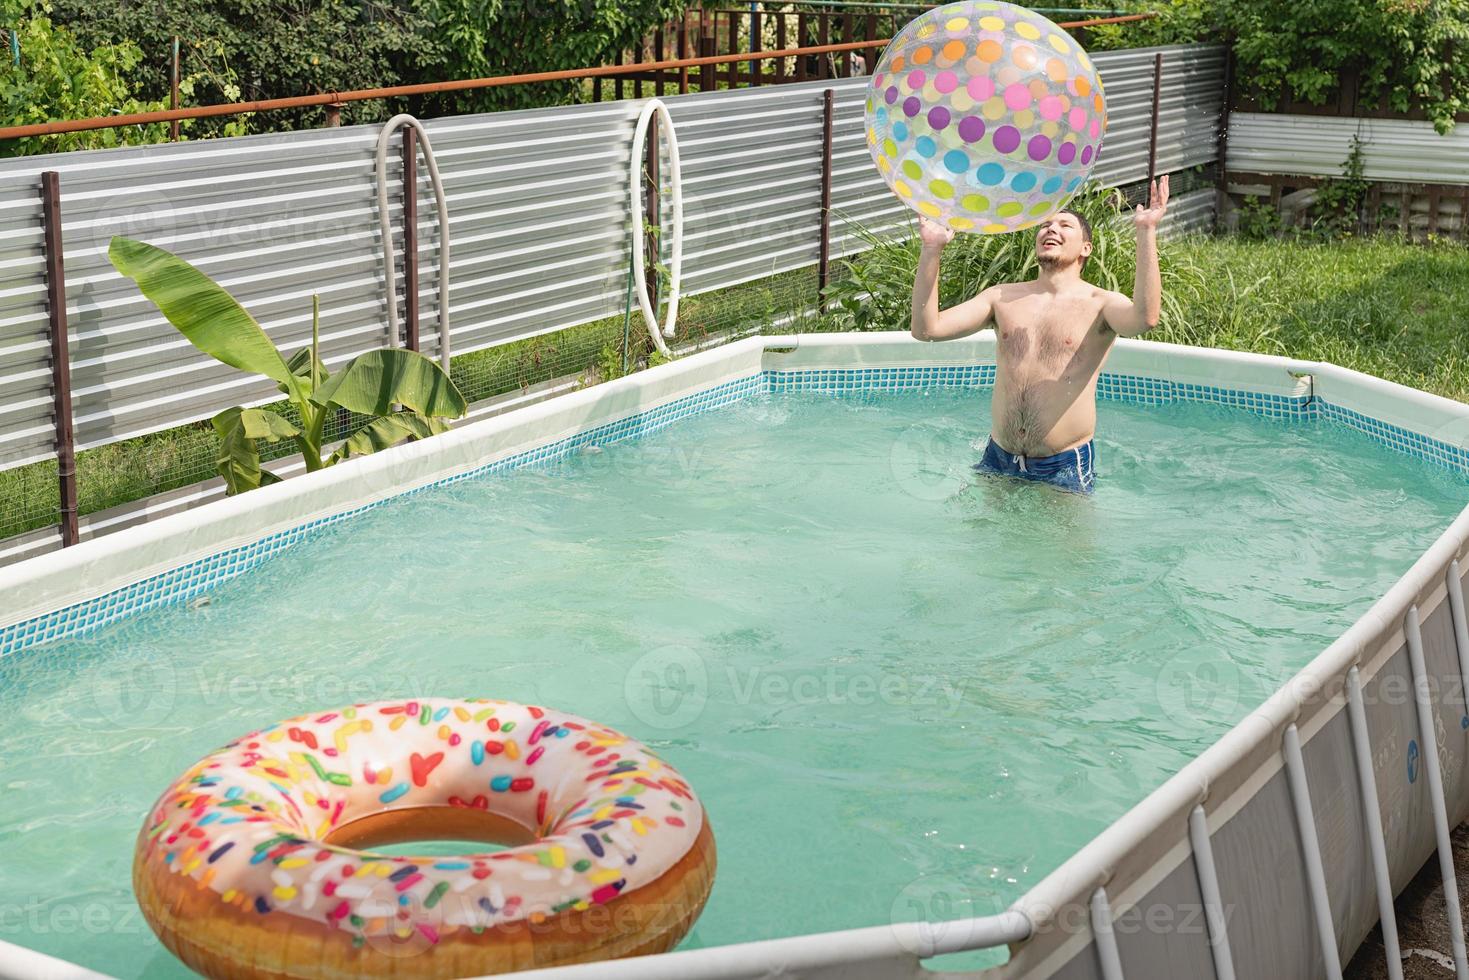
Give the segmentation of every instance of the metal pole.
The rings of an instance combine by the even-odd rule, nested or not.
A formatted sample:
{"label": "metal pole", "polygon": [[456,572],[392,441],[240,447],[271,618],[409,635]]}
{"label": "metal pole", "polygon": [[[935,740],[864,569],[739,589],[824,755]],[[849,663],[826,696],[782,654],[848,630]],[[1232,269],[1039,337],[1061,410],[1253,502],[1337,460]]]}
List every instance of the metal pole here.
{"label": "metal pole", "polygon": [[818,265],[818,286],[819,312],[825,313],[825,295],[829,279],[831,182],[832,178],[832,135],[834,112],[834,90],[829,88],[823,94],[822,160],[821,175],[819,254]]}
{"label": "metal pole", "polygon": [[58,172],[46,171],[41,174],[47,288],[60,501],[60,526],[63,546],[71,546],[79,542],[78,509],[66,300],[66,295]]}
{"label": "metal pole", "polygon": [[[170,97],[170,109],[175,110],[179,109],[180,59],[180,45],[179,38],[176,34],[172,40],[171,88]],[[177,118],[170,122],[170,141],[177,142],[180,137],[180,122]]]}
{"label": "metal pole", "polygon": [[1232,47],[1225,51],[1225,67],[1224,96],[1218,141],[1216,224],[1223,211],[1228,192],[1227,167],[1227,156],[1228,134],[1234,91],[1234,56]]}
{"label": "metal pole", "polygon": [[1216,980],[1236,980],[1227,933],[1227,923],[1214,860],[1206,813],[1201,805],[1196,805],[1190,813],[1189,832],[1198,882],[1204,907]]}
{"label": "metal pole", "polygon": [[1154,63],[1148,162],[1148,183],[1150,188],[1156,174],[1157,135],[1159,116],[1163,56],[1160,52],[1155,55]]}
{"label": "metal pole", "polygon": [[1099,887],[1092,894],[1090,900],[1090,918],[1101,974],[1104,980],[1124,980],[1124,975],[1113,925],[1113,919],[1108,897],[1103,887]]}
{"label": "metal pole", "polygon": [[[417,204],[416,153],[417,134],[413,126],[404,126],[402,132],[403,230],[404,267],[404,347],[414,351],[420,351],[419,320],[419,262],[417,236],[418,211]],[[387,274],[392,275],[394,270],[388,269]]]}
{"label": "metal pole", "polygon": [[659,236],[660,223],[659,126],[658,114],[654,113],[649,124],[647,144],[645,152],[645,166],[647,177],[645,187],[645,254],[654,271],[648,284],[648,292],[650,303],[656,316],[659,300],[657,266],[660,257]]}
{"label": "metal pole", "polygon": [[1389,980],[1403,980],[1399,939],[1396,924],[1390,869],[1388,864],[1368,726],[1366,720],[1358,667],[1354,666],[1348,672],[1346,680],[1347,707],[1354,752],[1354,759],[1371,857]]}
{"label": "metal pole", "polygon": [[1283,749],[1288,787],[1294,810],[1299,842],[1306,871],[1307,886],[1319,945],[1329,980],[1342,980],[1342,973],[1314,815],[1297,727],[1291,723],[1284,732]]}
{"label": "metal pole", "polygon": [[1427,674],[1423,649],[1418,607],[1414,605],[1407,610],[1405,629],[1410,665],[1415,689],[1421,744],[1421,765],[1426,772],[1443,887],[1443,893],[1450,934],[1456,979],[1463,980],[1469,976],[1469,958],[1466,954],[1466,948],[1441,770],[1430,683]]}
{"label": "metal pole", "polygon": [[[678,51],[678,60],[689,58],[688,37],[688,16],[687,11],[683,11],[680,15],[677,37]],[[689,73],[688,66],[684,65],[679,70],[679,88],[680,94],[687,94],[689,90]]]}

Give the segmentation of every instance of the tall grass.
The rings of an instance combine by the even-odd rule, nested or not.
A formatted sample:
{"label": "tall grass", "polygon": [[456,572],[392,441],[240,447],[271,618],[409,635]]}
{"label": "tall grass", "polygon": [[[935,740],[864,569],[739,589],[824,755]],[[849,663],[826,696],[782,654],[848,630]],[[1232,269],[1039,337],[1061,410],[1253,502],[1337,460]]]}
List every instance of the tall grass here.
{"label": "tall grass", "polygon": [[[832,329],[865,330],[907,329],[911,308],[911,296],[921,247],[913,231],[897,236],[881,236],[859,226],[857,233],[870,248],[847,262],[828,295],[836,305],[827,322]],[[1037,274],[1033,232],[1002,235],[957,235],[944,250],[939,283],[940,306],[950,307],[997,283],[1030,280]],[[1118,192],[1090,183],[1071,200],[1067,207],[1085,216],[1091,224],[1093,251],[1084,269],[1084,279],[1104,288],[1131,291],[1135,268],[1131,222]],[[1182,316],[1181,296],[1192,296],[1202,289],[1203,271],[1186,257],[1165,253],[1160,266],[1164,284],[1164,320],[1175,320]]]}
{"label": "tall grass", "polygon": [[[1164,240],[1159,249],[1163,295],[1161,324],[1147,336],[1153,340],[1323,360],[1469,402],[1469,249],[1454,243],[1411,244],[1392,237],[1247,241],[1236,238],[1194,235]],[[848,261],[831,295],[838,305],[823,321],[827,329],[906,330],[909,324],[912,288],[920,247],[914,238],[865,235],[872,248]],[[953,306],[996,282],[1031,279],[1036,272],[1031,235],[959,236],[945,249],[940,278],[940,306]],[[1135,269],[1135,240],[1131,220],[1112,193],[1090,188],[1073,202],[1093,224],[1093,253],[1083,277],[1097,285],[1131,294]]]}

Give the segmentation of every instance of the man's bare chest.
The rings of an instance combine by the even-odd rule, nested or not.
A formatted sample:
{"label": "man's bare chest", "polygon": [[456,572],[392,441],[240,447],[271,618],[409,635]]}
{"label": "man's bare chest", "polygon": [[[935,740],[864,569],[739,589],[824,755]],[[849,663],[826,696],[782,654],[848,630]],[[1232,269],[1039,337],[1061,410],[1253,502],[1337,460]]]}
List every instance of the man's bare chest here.
{"label": "man's bare chest", "polygon": [[1101,341],[1099,304],[1076,301],[1065,302],[1052,300],[1048,302],[1023,301],[996,305],[995,316],[998,355],[1001,360],[1014,364],[1030,362],[1054,364],[1071,360],[1080,353],[1084,355]]}

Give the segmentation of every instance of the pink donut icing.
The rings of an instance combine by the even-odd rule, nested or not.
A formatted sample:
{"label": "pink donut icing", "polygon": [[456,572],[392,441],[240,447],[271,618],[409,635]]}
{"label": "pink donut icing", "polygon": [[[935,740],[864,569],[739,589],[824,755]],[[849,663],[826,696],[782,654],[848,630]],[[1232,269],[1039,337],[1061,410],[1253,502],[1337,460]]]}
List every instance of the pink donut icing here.
{"label": "pink donut icing", "polygon": [[[260,914],[298,917],[345,930],[358,945],[377,930],[416,930],[431,943],[460,928],[477,929],[604,903],[658,879],[693,847],[704,822],[702,808],[685,781],[638,742],[594,722],[549,709],[501,701],[438,699],[371,703],[294,718],[242,737],[199,761],[167,789],[152,809],[140,837],[138,863],[159,863],[218,894],[222,902]],[[427,806],[479,807],[521,824],[538,839],[529,844],[487,854],[449,857],[388,856],[325,844],[323,839],[335,829],[371,813]]]}

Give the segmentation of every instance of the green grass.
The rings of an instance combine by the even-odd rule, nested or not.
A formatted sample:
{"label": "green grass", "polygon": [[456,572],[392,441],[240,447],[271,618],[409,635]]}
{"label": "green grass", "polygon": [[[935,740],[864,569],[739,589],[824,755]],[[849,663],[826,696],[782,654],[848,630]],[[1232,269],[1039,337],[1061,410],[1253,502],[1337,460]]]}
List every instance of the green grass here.
{"label": "green grass", "polygon": [[1153,339],[1327,361],[1462,401],[1469,401],[1469,247],[1447,243],[1416,245],[1387,237],[1318,242],[1288,240],[1257,242],[1228,238],[1199,237],[1163,244],[1172,261],[1194,266],[1196,282],[1179,297],[1179,314],[1149,336]]}
{"label": "green grass", "polygon": [[[1469,399],[1469,248],[1448,244],[1415,245],[1387,238],[1315,242],[1295,240],[1254,241],[1200,236],[1165,242],[1162,250],[1167,300],[1163,322],[1150,339],[1328,361],[1462,401]],[[589,385],[622,373],[623,317],[619,315],[558,332],[455,357],[452,376],[473,401],[554,379],[578,375]],[[206,421],[83,452],[78,459],[80,510],[87,514],[212,477],[216,437]],[[678,335],[684,342],[748,332],[813,304],[816,274],[808,268],[683,301]],[[0,538],[55,523],[58,505],[54,461],[0,472]],[[911,285],[908,243],[887,244],[857,259],[841,280],[881,293],[874,302],[888,312],[863,326],[904,330]],[[987,277],[1025,274],[1026,257],[976,239],[945,263],[946,305],[987,284]],[[1129,290],[1132,276],[1131,230],[1111,231],[1088,275]],[[633,371],[648,363],[649,340],[636,310],[627,331]],[[839,314],[820,319],[804,316],[784,331],[852,329],[852,316]],[[289,455],[293,448],[282,445],[274,455]]]}
{"label": "green grass", "polygon": [[[472,403],[562,377],[579,376],[584,384],[594,384],[622,373],[625,318],[621,314],[563,330],[453,357],[452,377]],[[217,437],[207,420],[80,452],[77,458],[79,512],[89,514],[214,477]],[[816,279],[814,266],[681,301],[678,342],[695,342],[736,331],[749,333],[772,321],[814,305]],[[0,471],[0,539],[56,524],[59,505],[57,466],[52,460]],[[647,364],[651,343],[640,312],[635,309],[626,327],[629,369],[636,370]],[[295,444],[283,443],[261,447],[263,460],[293,456]],[[346,436],[354,425],[347,417],[338,420],[336,439]],[[283,401],[269,407],[290,417],[289,406]]]}

